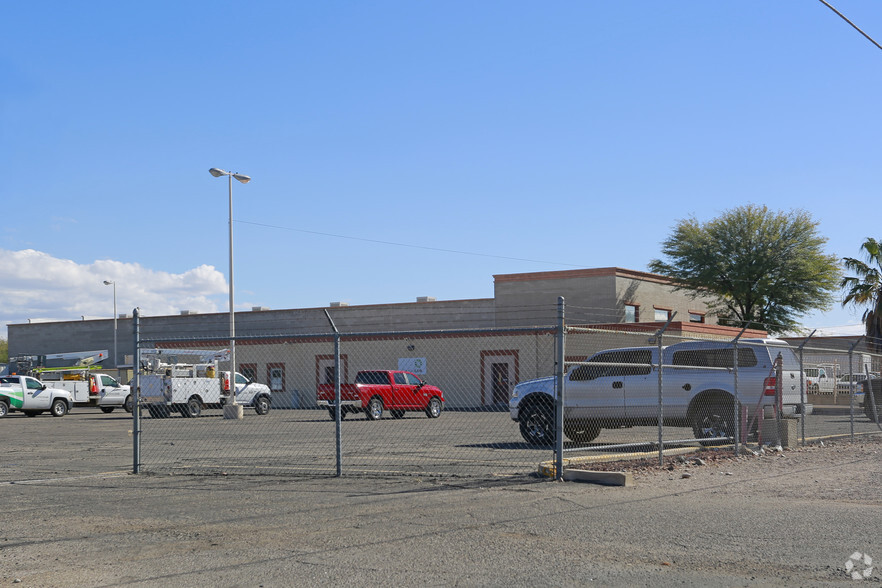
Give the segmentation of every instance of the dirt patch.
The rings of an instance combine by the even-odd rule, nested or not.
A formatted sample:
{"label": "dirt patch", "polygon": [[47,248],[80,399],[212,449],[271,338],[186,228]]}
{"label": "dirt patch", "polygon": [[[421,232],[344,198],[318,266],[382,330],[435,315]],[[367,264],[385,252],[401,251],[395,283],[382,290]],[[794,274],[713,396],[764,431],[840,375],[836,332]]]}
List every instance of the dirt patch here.
{"label": "dirt patch", "polygon": [[761,469],[768,470],[794,466],[798,463],[810,461],[816,465],[821,464],[837,465],[859,453],[873,453],[882,450],[882,436],[868,436],[855,442],[845,441],[829,441],[791,448],[745,445],[741,455],[736,455],[733,448],[702,448],[693,453],[663,457],[661,464],[657,457],[592,463],[575,467],[597,471],[630,472],[636,481],[664,478],[687,478],[697,474],[733,475]]}

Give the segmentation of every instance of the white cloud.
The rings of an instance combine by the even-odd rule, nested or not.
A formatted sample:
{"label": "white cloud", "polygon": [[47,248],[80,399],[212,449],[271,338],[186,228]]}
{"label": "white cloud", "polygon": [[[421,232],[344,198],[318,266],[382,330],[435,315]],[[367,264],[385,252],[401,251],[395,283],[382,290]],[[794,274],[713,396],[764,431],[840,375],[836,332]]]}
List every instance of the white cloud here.
{"label": "white cloud", "polygon": [[104,285],[105,280],[116,282],[117,313],[130,313],[137,306],[144,317],[175,314],[184,309],[208,313],[219,311],[224,302],[228,287],[224,275],[212,266],[202,265],[180,274],[152,270],[135,263],[127,263],[111,260],[98,260],[87,266],[31,249],[12,251],[0,249],[0,325],[43,320],[78,320],[84,316],[88,319],[113,317],[113,287]]}

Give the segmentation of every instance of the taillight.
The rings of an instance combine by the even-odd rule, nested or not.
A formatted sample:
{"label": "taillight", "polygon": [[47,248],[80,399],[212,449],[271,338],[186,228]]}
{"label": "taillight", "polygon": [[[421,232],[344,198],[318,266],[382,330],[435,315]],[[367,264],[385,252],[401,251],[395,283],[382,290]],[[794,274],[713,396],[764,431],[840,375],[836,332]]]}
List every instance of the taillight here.
{"label": "taillight", "polygon": [[764,381],[764,390],[763,394],[766,396],[776,396],[776,377],[767,377]]}
{"label": "taillight", "polygon": [[225,373],[224,378],[223,390],[226,392],[230,392],[230,375],[229,373]]}

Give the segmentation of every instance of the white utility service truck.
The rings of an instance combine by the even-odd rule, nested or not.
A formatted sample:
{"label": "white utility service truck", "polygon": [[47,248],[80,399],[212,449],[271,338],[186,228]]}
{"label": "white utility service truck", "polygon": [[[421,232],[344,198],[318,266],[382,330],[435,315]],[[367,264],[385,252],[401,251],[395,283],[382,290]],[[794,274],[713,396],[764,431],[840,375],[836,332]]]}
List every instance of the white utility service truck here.
{"label": "white utility service truck", "polygon": [[[218,361],[229,361],[229,350],[211,351],[207,350],[151,349],[141,352],[140,396],[141,402],[152,418],[163,418],[174,412],[188,418],[199,416],[204,409],[222,408],[229,400],[231,387],[235,389],[236,403],[254,408],[257,415],[268,414],[271,404],[271,392],[267,386],[250,380],[240,373],[236,373],[232,384],[230,371],[218,372]],[[194,363],[181,363],[188,358],[194,359]]]}
{"label": "white utility service truck", "polygon": [[110,375],[94,372],[88,368],[77,367],[73,368],[48,368],[35,370],[34,374],[43,382],[54,387],[67,390],[71,393],[75,406],[96,406],[106,413],[111,413],[117,408],[122,408],[128,412],[132,411],[132,397],[129,385],[121,384]]}
{"label": "white utility service truck", "polygon": [[10,359],[10,375],[27,375],[38,379],[50,387],[63,389],[70,392],[74,406],[86,406],[97,407],[108,414],[117,408],[123,408],[130,413],[132,409],[132,399],[130,387],[119,383],[114,377],[98,371],[108,369],[99,365],[109,356],[107,350],[60,353],[43,356],[19,356]]}

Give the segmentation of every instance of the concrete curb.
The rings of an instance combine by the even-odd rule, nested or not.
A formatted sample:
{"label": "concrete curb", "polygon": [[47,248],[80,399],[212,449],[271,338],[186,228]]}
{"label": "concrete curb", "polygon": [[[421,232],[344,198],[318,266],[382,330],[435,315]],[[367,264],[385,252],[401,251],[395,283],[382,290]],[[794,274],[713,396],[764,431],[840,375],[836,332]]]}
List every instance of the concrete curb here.
{"label": "concrete curb", "polygon": [[563,477],[565,481],[584,482],[610,486],[634,487],[633,477],[630,472],[612,472],[596,471],[576,469],[564,470]]}
{"label": "concrete curb", "polygon": [[[567,481],[567,471],[591,471],[583,469],[593,463],[600,463],[614,461],[634,460],[658,457],[658,450],[650,452],[624,453],[585,456],[563,459],[563,478]],[[541,476],[552,478],[556,477],[556,463],[552,460],[540,462],[537,473]],[[667,456],[698,452],[703,448],[697,447],[681,447],[663,450],[663,455]],[[611,472],[592,472],[605,474]]]}

